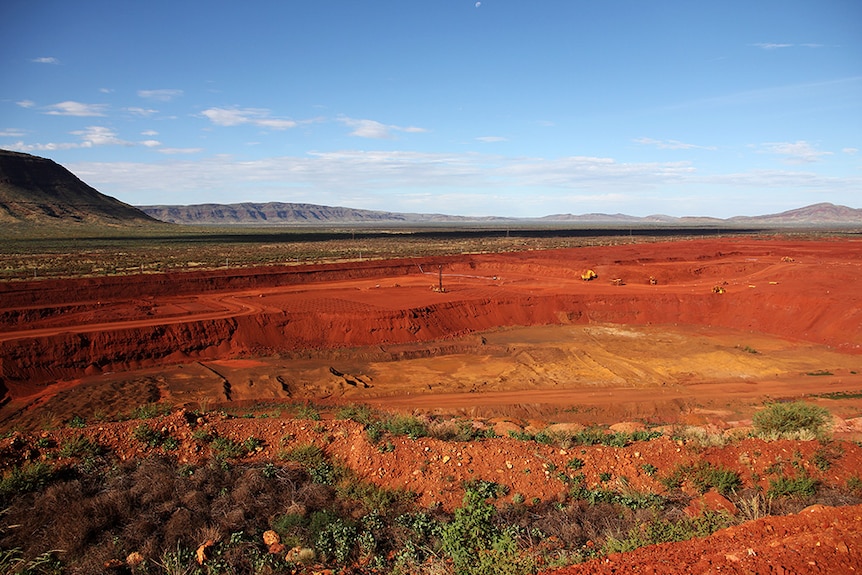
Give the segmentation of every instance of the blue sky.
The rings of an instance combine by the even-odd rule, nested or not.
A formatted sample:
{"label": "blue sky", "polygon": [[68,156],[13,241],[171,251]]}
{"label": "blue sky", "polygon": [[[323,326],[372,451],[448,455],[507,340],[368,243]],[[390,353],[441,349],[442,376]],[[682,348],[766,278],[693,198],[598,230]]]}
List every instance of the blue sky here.
{"label": "blue sky", "polygon": [[533,217],[559,213],[606,213],[728,216],[773,213],[823,201],[862,208],[862,3],[857,0],[695,2],[688,0],[411,0],[153,1],[143,2],[5,0],[0,7],[0,147],[52,158],[101,191],[134,205],[284,201],[410,212]]}

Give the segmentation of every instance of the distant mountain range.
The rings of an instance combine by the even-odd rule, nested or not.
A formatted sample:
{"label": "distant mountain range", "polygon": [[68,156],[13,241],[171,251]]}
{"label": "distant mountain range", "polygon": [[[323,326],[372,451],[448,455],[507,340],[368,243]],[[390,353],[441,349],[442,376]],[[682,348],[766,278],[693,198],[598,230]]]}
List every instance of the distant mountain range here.
{"label": "distant mountain range", "polygon": [[308,204],[271,202],[263,203],[221,204],[138,206],[144,213],[158,220],[179,224],[214,225],[234,224],[245,225],[265,225],[395,223],[409,224],[483,222],[505,222],[566,223],[585,225],[718,226],[862,226],[862,210],[825,203],[821,203],[781,213],[759,216],[738,216],[726,219],[703,217],[675,217],[664,215],[640,217],[617,214],[594,213],[581,215],[559,214],[527,219],[494,217],[475,218],[438,214],[423,214],[376,211]]}
{"label": "distant mountain range", "polygon": [[705,227],[724,226],[747,227],[862,227],[862,210],[825,203],[821,203],[776,214],[749,217],[739,216],[726,219],[703,217],[676,217],[661,215],[638,217],[621,214],[559,214],[527,219],[494,217],[474,218],[454,215],[387,212],[299,203],[262,203],[132,206],[99,192],[83,182],[68,170],[51,160],[23,153],[0,150],[0,225],[18,224],[34,226],[80,224],[117,226],[164,225],[164,223],[206,225],[395,224],[431,224],[479,222],[509,224],[523,223],[619,226],[664,226]]}

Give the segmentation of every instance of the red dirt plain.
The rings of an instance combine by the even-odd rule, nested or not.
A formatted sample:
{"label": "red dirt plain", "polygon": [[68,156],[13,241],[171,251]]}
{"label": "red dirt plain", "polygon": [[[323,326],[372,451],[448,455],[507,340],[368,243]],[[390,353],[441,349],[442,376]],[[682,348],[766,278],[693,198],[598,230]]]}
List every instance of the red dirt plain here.
{"label": "red dirt plain", "polygon": [[[355,402],[434,416],[461,416],[505,434],[508,429],[543,429],[549,424],[698,425],[705,433],[744,433],[754,410],[767,399],[805,398],[831,409],[836,438],[862,439],[862,256],[862,241],[737,237],[504,254],[475,254],[438,258],[9,283],[0,285],[0,373],[4,403],[0,417],[2,428],[39,429],[78,414],[90,420],[158,400],[188,407],[271,402],[274,407],[303,400],[325,405]],[[504,437],[462,444],[431,439],[396,439],[391,452],[381,453],[353,422],[292,420],[279,415],[276,420],[205,418],[220,436],[264,439],[265,449],[249,458],[273,459],[283,437],[316,443],[376,484],[415,490],[422,505],[458,506],[463,479],[493,479],[529,500],[553,501],[567,488],[550,470],[564,468],[574,452]],[[840,573],[862,568],[862,508],[850,506],[743,524],[700,541],[654,547],[574,567],[565,573]],[[818,442],[741,440],[717,447],[694,447],[667,437],[622,448],[576,447],[589,487],[601,486],[605,472],[635,489],[662,492],[659,482],[644,471],[646,463],[664,471],[702,459],[738,471],[746,488],[768,487],[770,468],[802,466],[825,487],[841,487],[862,472],[862,449],[854,441],[842,441],[843,453],[826,472],[811,464]],[[132,422],[104,423],[85,430],[124,458],[140,457],[145,449],[128,441]],[[182,441],[177,457],[193,462],[207,457],[192,439],[188,419],[178,412],[159,423]],[[585,283],[579,274],[593,268],[599,278]],[[60,428],[53,435],[82,432]],[[444,292],[437,291],[440,268]]]}

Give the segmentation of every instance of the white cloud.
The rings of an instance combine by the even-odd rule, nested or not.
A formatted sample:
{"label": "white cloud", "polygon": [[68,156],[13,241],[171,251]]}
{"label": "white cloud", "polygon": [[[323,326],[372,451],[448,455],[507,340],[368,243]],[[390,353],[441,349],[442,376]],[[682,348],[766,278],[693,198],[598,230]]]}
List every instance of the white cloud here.
{"label": "white cloud", "polygon": [[0,137],[20,138],[25,136],[27,134],[24,130],[13,128],[9,128],[4,130],[0,130]]}
{"label": "white cloud", "polygon": [[794,142],[764,143],[760,147],[767,153],[783,156],[783,161],[790,164],[800,164],[811,163],[819,161],[822,156],[832,155],[832,152],[826,151],[820,151],[808,142],[802,140]]}
{"label": "white cloud", "polygon": [[799,44],[787,43],[773,43],[766,42],[762,43],[756,43],[751,45],[766,50],[773,50],[796,47],[810,48],[814,48],[814,49],[823,47],[823,44],[815,43],[803,43]]}
{"label": "white cloud", "polygon": [[201,152],[204,150],[201,148],[162,148],[157,151],[162,154],[171,155],[196,154]]}
{"label": "white cloud", "polygon": [[423,133],[427,131],[422,128],[411,126],[405,127],[394,125],[388,125],[374,120],[366,119],[355,119],[347,117],[339,117],[338,120],[349,127],[354,128],[350,135],[364,138],[375,139],[395,139],[394,132],[417,133]]}
{"label": "white cloud", "polygon": [[105,115],[104,112],[107,106],[103,104],[88,104],[72,101],[65,101],[47,107],[46,114],[51,115],[87,117],[100,117]]}
{"label": "white cloud", "polygon": [[858,148],[851,147],[847,147],[842,149],[842,152],[849,155],[853,155],[857,154],[859,150]]}
{"label": "white cloud", "polygon": [[153,90],[140,90],[137,92],[138,96],[142,98],[165,102],[170,101],[184,94],[183,90],[177,89],[157,89]]}
{"label": "white cloud", "polygon": [[59,60],[54,57],[38,57],[40,58],[35,58],[30,61],[36,63],[49,64],[59,64]]}
{"label": "white cloud", "polygon": [[658,140],[646,137],[643,137],[632,140],[636,143],[655,146],[661,149],[670,149],[672,150],[687,149],[717,150],[716,146],[705,146],[686,143],[676,140]]}
{"label": "white cloud", "polygon": [[82,139],[81,147],[89,148],[94,146],[117,145],[127,146],[132,144],[118,138],[115,132],[109,128],[100,126],[90,126],[82,130],[70,132],[78,136]]}
{"label": "white cloud", "polygon": [[58,142],[27,144],[23,142],[18,142],[9,148],[16,150],[26,152],[39,151],[49,151],[73,149],[87,148],[116,145],[125,146],[133,146],[134,144],[118,138],[115,132],[109,128],[100,126],[90,126],[82,130],[72,131],[71,134],[79,137],[80,142]]}
{"label": "white cloud", "polygon": [[146,130],[142,132],[141,131],[141,135],[151,137],[159,135],[159,134],[160,133],[155,130]]}
{"label": "white cloud", "polygon": [[742,205],[751,207],[751,198],[759,198],[766,214],[779,202],[782,210],[819,201],[857,205],[861,177],[829,177],[811,172],[787,170],[752,170],[726,174],[703,174],[690,162],[622,163],[607,157],[572,156],[557,158],[530,158],[474,153],[430,153],[350,150],[244,161],[228,156],[205,156],[195,160],[178,156],[203,152],[193,148],[157,149],[158,153],[175,155],[171,159],[153,163],[131,162],[78,163],[67,167],[97,189],[108,189],[124,201],[135,204],[189,204],[211,202],[234,203],[244,201],[295,201],[397,211],[441,212],[468,215],[545,215],[553,213],[621,212],[636,215],[654,214],[735,216]]}
{"label": "white cloud", "polygon": [[34,102],[30,100],[22,100],[17,102],[16,101],[16,105],[23,108],[32,108],[35,106],[35,102]]}
{"label": "white cloud", "polygon": [[793,47],[795,45],[788,43],[756,43],[752,45],[762,49],[769,50],[773,50]]}
{"label": "white cloud", "polygon": [[226,127],[243,125],[247,124],[252,125],[279,130],[284,130],[292,128],[298,124],[293,120],[274,118],[270,117],[270,111],[265,109],[247,108],[210,108],[200,113],[205,117],[209,119],[213,124]]}
{"label": "white cloud", "polygon": [[491,143],[504,142],[509,140],[505,137],[499,136],[483,136],[475,138],[478,141],[485,143]]}
{"label": "white cloud", "polygon": [[145,140],[140,142],[141,145],[152,148],[158,147],[162,145],[160,141],[156,140]]}
{"label": "white cloud", "polygon": [[159,110],[137,107],[129,107],[124,110],[130,113],[139,116],[146,117],[151,116],[159,112],[157,111]]}

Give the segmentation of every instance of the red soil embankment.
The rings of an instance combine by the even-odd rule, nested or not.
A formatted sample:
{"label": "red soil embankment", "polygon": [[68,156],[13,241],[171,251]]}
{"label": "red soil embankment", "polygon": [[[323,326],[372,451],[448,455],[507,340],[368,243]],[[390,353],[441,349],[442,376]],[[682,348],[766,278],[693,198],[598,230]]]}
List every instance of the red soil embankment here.
{"label": "red soil embankment", "polygon": [[[108,278],[88,278],[0,285],[0,371],[0,384],[21,391],[26,387],[103,371],[117,371],[188,360],[328,348],[422,342],[506,326],[577,323],[678,324],[727,327],[828,345],[846,353],[862,353],[862,251],[858,242],[737,239],[717,241],[704,240],[505,254],[474,255],[430,260],[408,260]],[[600,279],[588,282],[579,279],[582,269],[596,269]],[[443,265],[444,293],[429,290],[438,283],[437,265]],[[57,308],[76,310],[65,323]],[[712,292],[715,285],[724,288],[722,295]],[[623,278],[623,285],[613,285],[612,278]]]}

